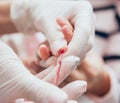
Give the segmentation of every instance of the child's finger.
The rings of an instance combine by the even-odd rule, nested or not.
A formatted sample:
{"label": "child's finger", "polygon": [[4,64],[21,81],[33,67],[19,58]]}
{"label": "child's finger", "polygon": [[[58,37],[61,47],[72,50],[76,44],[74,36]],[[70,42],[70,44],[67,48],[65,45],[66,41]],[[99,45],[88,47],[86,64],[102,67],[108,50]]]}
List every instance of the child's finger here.
{"label": "child's finger", "polygon": [[48,47],[44,44],[40,45],[40,46],[38,50],[38,55],[41,59],[46,60],[48,57],[49,59],[50,53],[50,51]]}
{"label": "child's finger", "polygon": [[71,30],[72,32],[73,30],[73,28],[69,21],[63,18],[58,17],[56,20],[56,21],[61,28],[65,25],[67,25]]}
{"label": "child's finger", "polygon": [[69,25],[66,25],[62,27],[62,31],[65,38],[68,42],[70,41],[73,35],[73,34],[72,30],[67,26]]}

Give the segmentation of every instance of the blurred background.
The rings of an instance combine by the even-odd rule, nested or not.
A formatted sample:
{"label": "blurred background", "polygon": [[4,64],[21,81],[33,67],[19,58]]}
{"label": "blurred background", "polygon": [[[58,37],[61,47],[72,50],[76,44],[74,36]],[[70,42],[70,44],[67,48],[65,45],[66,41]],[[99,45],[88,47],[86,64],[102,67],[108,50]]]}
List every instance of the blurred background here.
{"label": "blurred background", "polygon": [[[96,16],[95,25],[95,42],[93,50],[102,58],[105,64],[111,67],[110,69],[112,69],[116,76],[118,80],[119,83],[120,81],[120,0],[89,0],[93,6],[94,12]],[[1,41],[2,41],[8,44],[18,55],[22,60],[26,60],[30,58],[34,58],[36,56],[36,52],[40,44],[44,42],[45,40],[45,38],[42,33],[37,33],[34,35],[24,35],[20,33],[15,33],[17,34],[7,35],[7,34],[3,36],[0,37]],[[91,62],[93,60],[94,62],[94,58],[91,58]]]}

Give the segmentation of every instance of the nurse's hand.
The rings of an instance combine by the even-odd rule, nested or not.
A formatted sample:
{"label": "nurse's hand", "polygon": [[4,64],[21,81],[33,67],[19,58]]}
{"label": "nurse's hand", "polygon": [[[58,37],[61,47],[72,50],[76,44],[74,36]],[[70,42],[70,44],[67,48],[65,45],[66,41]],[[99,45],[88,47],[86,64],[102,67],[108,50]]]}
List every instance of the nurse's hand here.
{"label": "nurse's hand", "polygon": [[105,95],[109,92],[111,84],[110,83],[110,78],[109,74],[106,69],[107,67],[102,59],[96,52],[92,51],[90,51],[86,56],[84,60],[81,62],[79,67],[72,73],[71,74],[65,81],[67,83],[68,83],[78,80],[83,80],[87,81],[88,84],[87,89],[87,93],[101,97]]}
{"label": "nurse's hand", "polygon": [[[77,56],[80,57],[81,60],[93,45],[94,39],[94,18],[93,11],[91,5],[88,1],[84,0],[78,1],[60,1],[52,0],[54,1],[42,0],[14,0],[11,4],[11,16],[12,20],[19,30],[23,32],[28,34],[36,32],[40,32],[44,33],[48,41],[53,55],[58,55],[62,48],[62,50],[66,51],[67,47],[68,45],[68,50],[67,51],[64,55],[64,57],[71,55]],[[72,25],[74,28],[73,33],[74,31],[74,33],[73,37],[70,42],[67,46],[67,42],[64,38],[64,36],[56,22],[57,17],[61,17],[68,20]]]}
{"label": "nurse's hand", "polygon": [[[90,51],[85,57],[83,61],[80,61],[82,62],[78,64],[80,65],[76,70],[75,68],[74,72],[61,84],[64,85],[73,81],[79,80],[83,80],[87,81],[88,85],[88,88],[87,93],[90,93],[98,96],[102,96],[106,94],[106,92],[107,94],[110,88],[110,84],[109,75],[106,70],[105,68],[106,68],[105,64],[102,59],[98,54],[97,56],[97,53],[93,51]],[[62,24],[65,24],[61,26],[62,31],[65,37],[68,42],[68,44],[71,39],[73,35],[73,28],[71,28],[71,26],[69,22],[63,19],[58,18],[60,19],[57,20],[59,25],[62,21]],[[49,58],[48,59],[46,62],[46,65],[49,60],[50,56],[48,51],[50,51],[48,46],[43,44],[44,45],[40,45],[38,53],[38,56],[43,59]],[[56,61],[52,62],[51,63],[51,64],[55,62]],[[105,83],[100,83],[103,82]]]}
{"label": "nurse's hand", "polygon": [[[74,97],[79,96],[85,91],[86,86],[86,82],[83,82],[79,81],[70,85],[69,84],[61,90],[61,89],[53,85],[48,83],[41,80],[39,79],[45,78],[48,73],[50,78],[48,78],[45,80],[52,81],[51,79],[54,78],[54,72],[50,73],[51,72],[47,72],[52,69],[57,70],[54,68],[57,68],[57,64],[53,69],[52,67],[41,73],[42,74],[37,75],[37,77],[31,74],[24,66],[20,60],[14,52],[8,46],[1,42],[0,43],[0,103],[9,103],[18,98],[25,98],[29,100],[33,101],[37,103],[69,103],[73,102],[71,101]],[[68,56],[70,57],[65,58],[64,61],[63,65],[62,70],[65,70],[66,67],[69,71],[76,67],[76,63],[80,62],[79,61],[79,59],[77,57],[73,57],[75,58]],[[70,88],[75,88],[76,87],[75,91],[68,91],[72,89]],[[78,90],[82,88],[81,87],[84,88],[83,92],[82,92]],[[68,67],[67,64],[70,63],[70,64]],[[60,80],[62,81],[62,77]],[[67,72],[63,73],[66,74],[66,73]],[[74,100],[73,103],[75,102]],[[77,88],[78,86],[79,88]]]}

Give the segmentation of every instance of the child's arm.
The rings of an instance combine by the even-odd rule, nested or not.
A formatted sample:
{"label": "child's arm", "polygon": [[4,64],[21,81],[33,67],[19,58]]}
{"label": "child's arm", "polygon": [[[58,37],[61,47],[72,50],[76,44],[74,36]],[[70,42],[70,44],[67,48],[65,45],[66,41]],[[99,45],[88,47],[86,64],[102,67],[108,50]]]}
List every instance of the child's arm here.
{"label": "child's arm", "polygon": [[0,1],[0,35],[7,33],[10,33],[17,32],[16,28],[12,22],[10,16],[10,6],[11,2],[5,1]]}

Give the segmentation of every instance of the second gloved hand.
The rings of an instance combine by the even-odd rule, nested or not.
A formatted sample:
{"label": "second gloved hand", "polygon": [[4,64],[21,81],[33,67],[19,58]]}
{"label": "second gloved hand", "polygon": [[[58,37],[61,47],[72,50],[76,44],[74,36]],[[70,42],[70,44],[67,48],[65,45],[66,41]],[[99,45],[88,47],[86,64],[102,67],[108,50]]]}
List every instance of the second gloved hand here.
{"label": "second gloved hand", "polygon": [[[69,99],[69,94],[71,94],[70,92],[68,93],[65,91],[68,89],[64,89],[64,91],[61,90],[57,87],[51,84],[45,82],[32,75],[24,66],[20,60],[17,56],[8,46],[1,42],[0,43],[0,103],[9,103],[18,98],[25,98],[29,100],[33,101],[37,103],[70,103]],[[73,62],[72,68],[74,68],[76,60],[74,60],[70,62],[72,64]],[[80,87],[81,84],[80,83],[76,83],[78,84],[76,85]],[[66,62],[70,61],[67,58]],[[85,86],[85,83],[82,85]],[[40,75],[43,76],[44,74]],[[47,77],[46,79],[48,79]]]}

